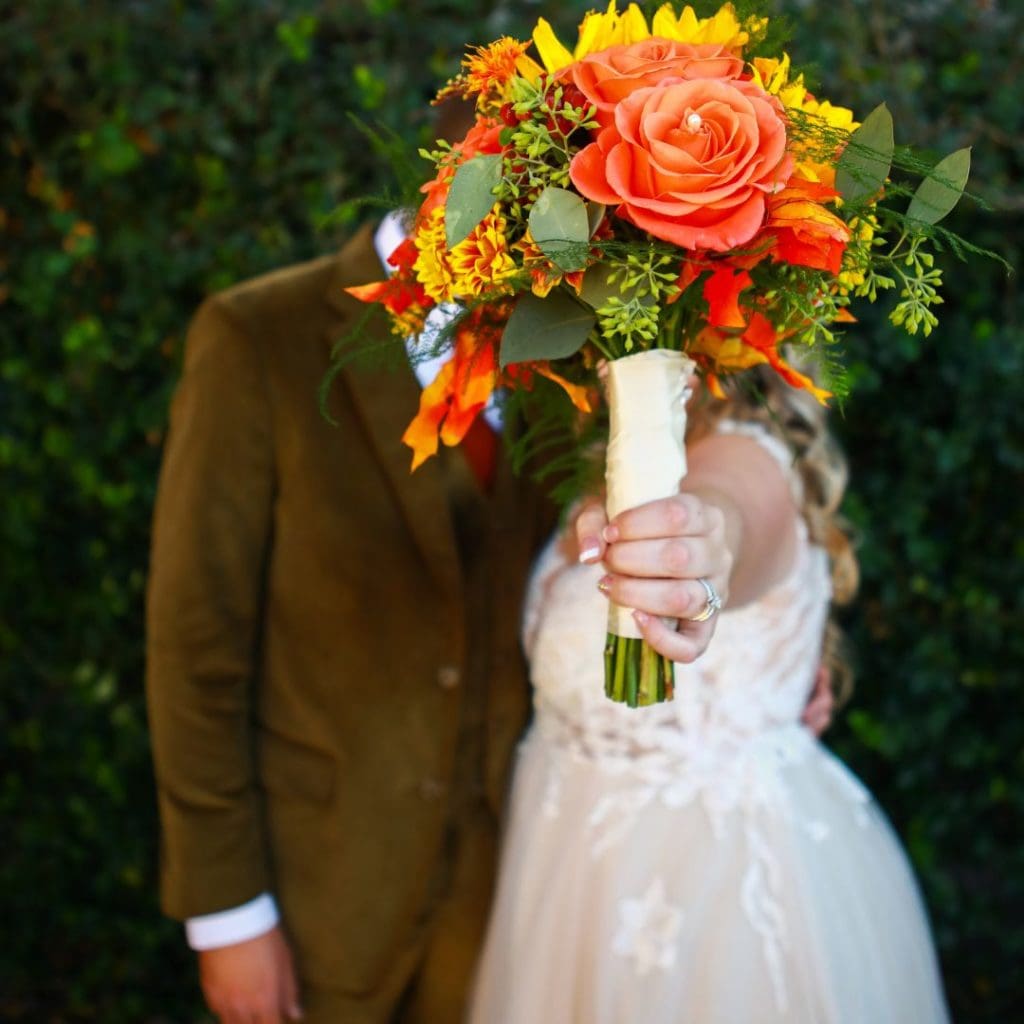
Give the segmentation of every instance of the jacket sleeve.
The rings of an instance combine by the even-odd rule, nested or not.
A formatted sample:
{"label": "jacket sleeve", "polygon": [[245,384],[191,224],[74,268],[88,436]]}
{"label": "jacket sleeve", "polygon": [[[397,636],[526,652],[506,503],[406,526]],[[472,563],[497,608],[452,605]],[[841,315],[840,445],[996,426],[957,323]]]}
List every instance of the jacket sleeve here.
{"label": "jacket sleeve", "polygon": [[274,475],[269,402],[260,351],[216,296],[200,309],[189,331],[183,375],[174,398],[155,510],[147,600],[147,696],[162,831],[161,902],[167,914],[181,919],[237,906],[272,888],[254,760],[254,693],[258,685],[264,579],[270,548]]}

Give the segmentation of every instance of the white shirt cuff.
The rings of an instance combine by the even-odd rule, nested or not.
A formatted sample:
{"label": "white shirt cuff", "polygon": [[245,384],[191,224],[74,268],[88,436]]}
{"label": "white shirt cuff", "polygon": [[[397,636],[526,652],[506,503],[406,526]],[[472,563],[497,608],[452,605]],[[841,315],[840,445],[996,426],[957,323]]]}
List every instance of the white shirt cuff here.
{"label": "white shirt cuff", "polygon": [[260,936],[278,924],[279,915],[275,900],[269,893],[263,893],[252,900],[238,907],[224,911],[187,919],[185,923],[186,935],[189,946],[196,951],[208,950],[246,941]]}

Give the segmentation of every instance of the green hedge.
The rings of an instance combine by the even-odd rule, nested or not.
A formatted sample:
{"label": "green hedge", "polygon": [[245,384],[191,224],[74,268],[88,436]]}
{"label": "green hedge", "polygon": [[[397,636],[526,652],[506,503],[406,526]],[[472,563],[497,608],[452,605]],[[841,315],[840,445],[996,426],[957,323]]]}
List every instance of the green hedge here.
{"label": "green hedge", "polygon": [[[188,315],[205,293],[265,269],[329,251],[363,215],[352,199],[378,184],[380,169],[347,111],[421,141],[427,131],[424,101],[454,66],[463,40],[484,41],[533,21],[542,5],[500,5],[484,19],[470,0],[316,2],[217,0],[209,3],[36,0],[3,4],[0,227],[5,243],[0,260],[0,830],[0,1019],[25,1021],[182,1022],[200,1018],[194,970],[176,926],[160,919],[155,903],[156,830],[142,696],[142,608],[149,518],[165,415]],[[1017,965],[1024,960],[1024,857],[1012,831],[1022,814],[1021,755],[1024,726],[1016,675],[1024,658],[1020,627],[1021,580],[1022,342],[1019,288],[992,263],[948,264],[949,296],[941,331],[926,341],[901,338],[873,313],[850,335],[857,389],[837,425],[851,455],[854,481],[847,510],[860,532],[864,583],[860,602],[846,615],[859,657],[859,690],[833,740],[890,811],[918,866],[941,946],[949,993],[959,1021],[1004,1021],[1024,1011]],[[797,37],[793,52],[818,62],[824,92],[863,111],[888,98],[904,141],[943,150],[974,144],[977,187],[997,211],[963,210],[955,227],[1021,266],[1022,113],[1012,57],[1024,20],[995,4],[906,3],[890,14],[880,2],[790,6]],[[570,24],[585,4],[557,4]]]}

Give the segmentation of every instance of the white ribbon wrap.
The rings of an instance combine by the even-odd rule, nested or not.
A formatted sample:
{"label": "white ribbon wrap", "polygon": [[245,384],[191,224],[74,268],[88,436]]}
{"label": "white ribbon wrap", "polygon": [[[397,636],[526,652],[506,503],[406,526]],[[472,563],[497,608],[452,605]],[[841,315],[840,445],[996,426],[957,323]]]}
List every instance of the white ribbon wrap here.
{"label": "white ribbon wrap", "polygon": [[[606,384],[610,418],[610,427],[606,461],[606,508],[609,519],[627,509],[676,494],[687,469],[685,449],[687,382],[696,364],[681,352],[665,349],[653,349],[610,361]],[[609,632],[622,637],[641,637],[631,610],[611,603],[609,607]]]}

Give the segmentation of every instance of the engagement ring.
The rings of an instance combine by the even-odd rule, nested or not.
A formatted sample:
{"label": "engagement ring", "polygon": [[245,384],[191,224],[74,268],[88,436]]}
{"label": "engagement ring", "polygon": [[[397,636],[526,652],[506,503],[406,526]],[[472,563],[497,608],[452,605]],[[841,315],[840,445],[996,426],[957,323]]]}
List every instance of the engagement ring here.
{"label": "engagement ring", "polygon": [[697,580],[704,588],[706,596],[706,604],[702,611],[696,615],[689,618],[688,621],[697,622],[702,622],[707,620],[721,610],[722,606],[722,602],[720,597],[711,582],[706,578],[701,577]]}

